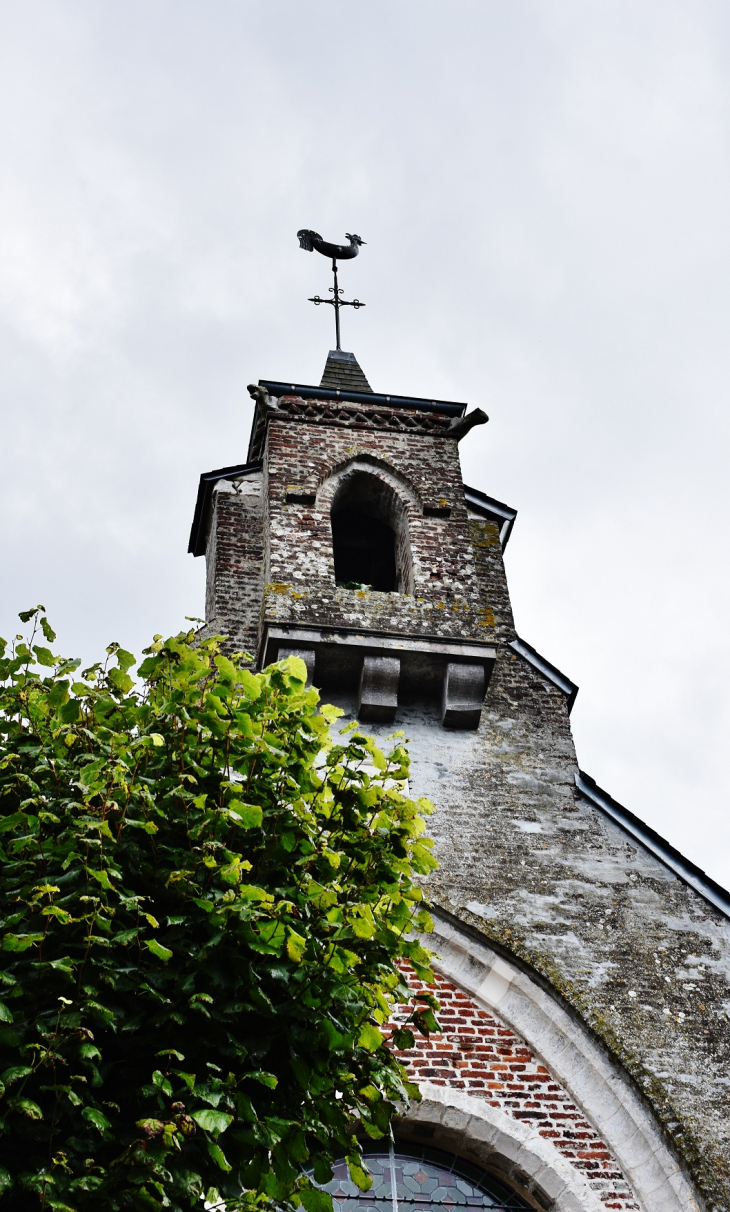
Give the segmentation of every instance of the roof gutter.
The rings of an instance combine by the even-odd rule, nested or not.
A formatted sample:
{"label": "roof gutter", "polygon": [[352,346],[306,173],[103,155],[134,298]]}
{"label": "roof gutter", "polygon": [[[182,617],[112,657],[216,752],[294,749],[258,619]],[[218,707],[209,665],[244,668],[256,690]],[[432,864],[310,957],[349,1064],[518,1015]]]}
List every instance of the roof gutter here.
{"label": "roof gutter", "polygon": [[271,395],[277,397],[292,395],[315,400],[350,402],[358,404],[438,413],[456,417],[463,416],[467,407],[467,403],[431,400],[423,398],[393,396],[374,393],[331,389],[297,384],[290,384],[260,379],[259,386],[263,388]]}

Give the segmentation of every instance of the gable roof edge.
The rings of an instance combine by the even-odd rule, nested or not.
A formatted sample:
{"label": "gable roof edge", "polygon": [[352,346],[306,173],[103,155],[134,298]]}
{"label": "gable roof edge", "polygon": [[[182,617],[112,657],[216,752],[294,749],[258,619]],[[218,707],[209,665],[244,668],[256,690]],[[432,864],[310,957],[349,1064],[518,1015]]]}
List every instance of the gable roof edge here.
{"label": "gable roof edge", "polygon": [[206,553],[208,520],[214,486],[219,480],[241,478],[262,469],[263,465],[260,461],[222,468],[201,474],[187,552],[197,557]]}
{"label": "gable roof edge", "polygon": [[598,786],[593,778],[579,770],[575,777],[575,783],[579,793],[642,845],[678,877],[730,920],[730,894],[700,868],[664,839],[661,835],[616,801]]}
{"label": "gable roof edge", "polygon": [[576,684],[542,656],[529,644],[518,636],[507,645],[525,660],[544,677],[564,693],[568,700],[567,705],[569,715],[572,710],[579,688]]}
{"label": "gable roof edge", "polygon": [[517,510],[468,485],[464,485],[464,491],[467,507],[498,523],[500,527],[500,540],[502,548],[506,548],[517,514]]}

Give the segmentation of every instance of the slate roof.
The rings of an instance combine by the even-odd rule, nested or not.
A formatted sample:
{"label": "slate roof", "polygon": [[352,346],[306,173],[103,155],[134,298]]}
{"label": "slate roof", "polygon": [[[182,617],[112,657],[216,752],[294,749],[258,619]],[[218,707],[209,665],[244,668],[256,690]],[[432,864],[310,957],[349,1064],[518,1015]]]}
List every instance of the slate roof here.
{"label": "slate roof", "polygon": [[373,392],[353,353],[339,350],[330,350],[327,359],[319,387],[342,391]]}

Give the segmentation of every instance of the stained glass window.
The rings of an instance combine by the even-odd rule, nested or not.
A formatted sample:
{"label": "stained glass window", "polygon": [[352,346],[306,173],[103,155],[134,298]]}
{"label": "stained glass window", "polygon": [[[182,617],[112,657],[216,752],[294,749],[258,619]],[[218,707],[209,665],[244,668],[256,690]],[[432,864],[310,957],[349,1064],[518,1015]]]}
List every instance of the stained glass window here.
{"label": "stained glass window", "polygon": [[324,1189],[332,1194],[335,1212],[428,1212],[432,1210],[489,1209],[499,1212],[530,1212],[530,1205],[501,1182],[473,1165],[445,1152],[427,1147],[414,1146],[400,1142],[391,1153],[384,1150],[365,1152],[364,1156],[373,1181],[370,1191],[361,1192],[349,1177],[347,1165],[343,1160],[334,1167],[334,1178]]}

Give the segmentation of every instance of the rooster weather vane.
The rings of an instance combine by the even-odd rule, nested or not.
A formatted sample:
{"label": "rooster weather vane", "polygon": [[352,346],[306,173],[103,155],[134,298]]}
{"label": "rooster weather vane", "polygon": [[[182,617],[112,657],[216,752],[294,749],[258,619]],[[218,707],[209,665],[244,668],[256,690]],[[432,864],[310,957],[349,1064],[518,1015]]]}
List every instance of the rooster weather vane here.
{"label": "rooster weather vane", "polygon": [[333,306],[335,315],[336,341],[336,350],[341,351],[340,332],[340,307],[351,306],[357,309],[366,306],[356,298],[350,302],[341,298],[344,290],[338,286],[338,278],[337,259],[351,259],[357,256],[361,245],[365,243],[357,234],[345,233],[350,244],[338,245],[324,241],[318,233],[302,228],[297,234],[301,248],[310,252],[314,250],[331,259],[334,278],[334,286],[328,289],[334,298],[322,298],[318,294],[308,300],[318,306],[322,302]]}

